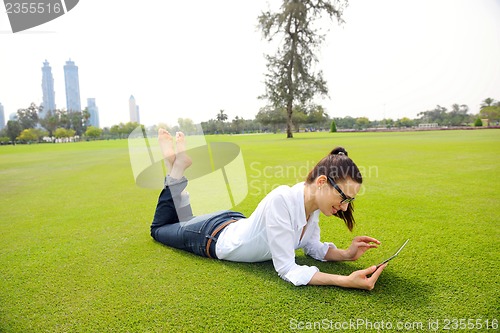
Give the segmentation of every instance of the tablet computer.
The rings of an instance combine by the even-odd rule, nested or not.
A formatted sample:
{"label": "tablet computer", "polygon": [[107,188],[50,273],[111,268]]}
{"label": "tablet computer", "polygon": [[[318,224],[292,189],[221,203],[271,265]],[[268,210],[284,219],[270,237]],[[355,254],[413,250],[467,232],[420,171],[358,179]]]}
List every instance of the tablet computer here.
{"label": "tablet computer", "polygon": [[382,265],[388,262],[396,257],[402,250],[407,244],[409,241],[409,239],[407,239],[397,250],[395,253],[377,265],[377,269]]}

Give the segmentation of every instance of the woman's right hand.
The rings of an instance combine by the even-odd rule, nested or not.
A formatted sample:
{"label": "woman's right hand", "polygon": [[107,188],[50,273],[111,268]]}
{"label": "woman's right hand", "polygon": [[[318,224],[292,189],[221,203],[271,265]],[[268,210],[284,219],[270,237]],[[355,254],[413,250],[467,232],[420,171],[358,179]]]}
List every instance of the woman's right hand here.
{"label": "woman's right hand", "polygon": [[352,288],[369,290],[373,289],[380,275],[387,265],[387,263],[377,268],[377,266],[372,266],[368,268],[361,270],[355,271],[347,277],[347,287]]}

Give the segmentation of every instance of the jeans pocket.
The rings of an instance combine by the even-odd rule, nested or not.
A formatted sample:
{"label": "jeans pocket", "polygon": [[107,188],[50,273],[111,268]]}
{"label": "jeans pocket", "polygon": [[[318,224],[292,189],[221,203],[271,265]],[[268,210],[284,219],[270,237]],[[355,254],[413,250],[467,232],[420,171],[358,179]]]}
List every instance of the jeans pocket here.
{"label": "jeans pocket", "polygon": [[194,217],[190,220],[186,222],[181,222],[184,223],[183,227],[186,231],[199,234],[203,232],[208,232],[207,228],[210,229],[212,225],[218,221],[222,218],[228,217],[227,211],[221,211],[215,213],[202,215]]}
{"label": "jeans pocket", "polygon": [[198,217],[196,217],[191,220],[187,222],[185,222],[183,229],[187,232],[193,233],[200,234],[204,231],[209,220],[205,219],[198,219]]}

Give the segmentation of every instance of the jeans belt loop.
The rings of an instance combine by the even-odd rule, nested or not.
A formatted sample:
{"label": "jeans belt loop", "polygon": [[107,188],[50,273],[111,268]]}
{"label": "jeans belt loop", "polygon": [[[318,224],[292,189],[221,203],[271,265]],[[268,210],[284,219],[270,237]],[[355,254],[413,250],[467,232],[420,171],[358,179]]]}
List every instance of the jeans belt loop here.
{"label": "jeans belt loop", "polygon": [[206,253],[207,257],[212,258],[213,260],[213,258],[210,254],[210,247],[213,241],[219,232],[221,231],[227,226],[232,223],[236,222],[238,220],[233,219],[228,221],[227,221],[222,224],[214,230],[214,231],[208,239],[206,247]]}

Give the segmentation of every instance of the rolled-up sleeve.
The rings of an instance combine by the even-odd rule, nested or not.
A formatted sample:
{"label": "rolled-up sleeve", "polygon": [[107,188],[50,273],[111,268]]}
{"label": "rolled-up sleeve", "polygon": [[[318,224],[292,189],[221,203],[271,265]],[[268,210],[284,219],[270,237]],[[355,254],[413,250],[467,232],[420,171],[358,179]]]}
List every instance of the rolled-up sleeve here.
{"label": "rolled-up sleeve", "polygon": [[286,206],[286,201],[283,196],[279,195],[268,202],[266,218],[266,230],[269,246],[272,256],[273,265],[279,276],[285,280],[292,283],[296,286],[307,285],[315,273],[320,270],[314,266],[297,265],[295,262],[295,248],[294,244],[295,234],[291,223],[291,219],[289,211]]}
{"label": "rolled-up sleeve", "polygon": [[317,223],[310,227],[314,228],[308,242],[303,246],[304,252],[307,255],[317,260],[326,261],[324,258],[330,247],[335,249],[336,247],[334,243],[328,242],[320,242],[320,229]]}

